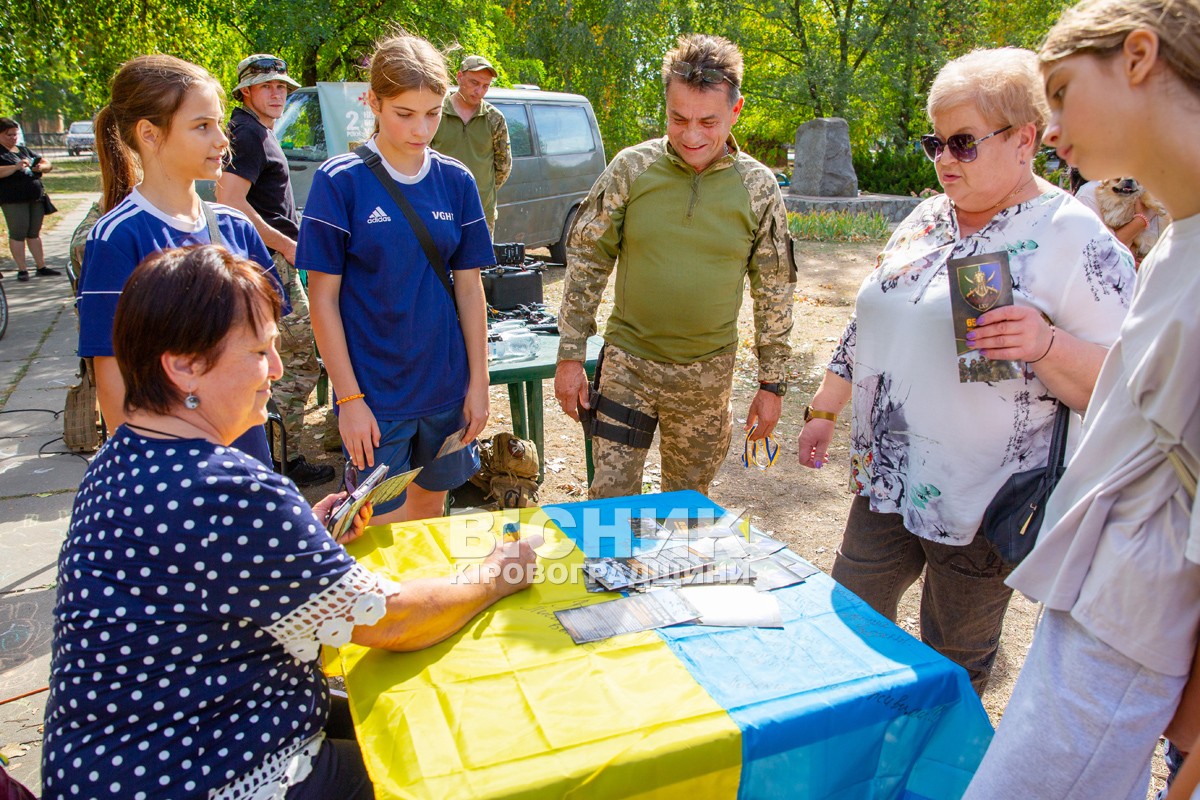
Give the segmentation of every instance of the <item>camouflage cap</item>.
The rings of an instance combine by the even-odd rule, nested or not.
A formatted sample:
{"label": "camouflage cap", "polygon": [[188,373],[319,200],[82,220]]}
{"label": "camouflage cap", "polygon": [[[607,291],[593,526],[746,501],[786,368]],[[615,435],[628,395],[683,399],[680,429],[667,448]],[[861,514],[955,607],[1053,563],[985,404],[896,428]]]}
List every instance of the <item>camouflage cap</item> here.
{"label": "camouflage cap", "polygon": [[491,72],[494,77],[498,76],[498,72],[492,64],[485,57],[477,55],[469,55],[464,58],[459,72],[473,72],[483,70],[487,70]]}
{"label": "camouflage cap", "polygon": [[293,88],[300,88],[300,84],[287,74],[287,62],[271,54],[256,54],[239,61],[237,73],[239,82],[232,92],[234,99],[242,100],[241,90],[247,87],[273,81],[281,81]]}

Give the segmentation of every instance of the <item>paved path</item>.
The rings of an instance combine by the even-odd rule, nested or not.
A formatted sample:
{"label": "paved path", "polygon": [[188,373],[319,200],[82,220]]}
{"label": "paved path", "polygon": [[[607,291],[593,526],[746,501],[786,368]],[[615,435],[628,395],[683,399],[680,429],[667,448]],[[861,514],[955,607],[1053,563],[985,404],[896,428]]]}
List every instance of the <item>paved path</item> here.
{"label": "paved path", "polygon": [[[48,680],[57,559],[75,493],[88,463],[83,457],[68,453],[62,442],[62,412],[68,387],[77,382],[76,318],[65,270],[70,236],[96,196],[92,195],[58,220],[53,229],[42,234],[48,265],[65,271],[62,278],[34,278],[25,284],[17,282],[10,258],[1,259],[10,317],[8,331],[0,341],[0,704],[0,751],[11,760],[9,773],[40,794],[41,728]],[[10,700],[30,691],[29,697]]]}

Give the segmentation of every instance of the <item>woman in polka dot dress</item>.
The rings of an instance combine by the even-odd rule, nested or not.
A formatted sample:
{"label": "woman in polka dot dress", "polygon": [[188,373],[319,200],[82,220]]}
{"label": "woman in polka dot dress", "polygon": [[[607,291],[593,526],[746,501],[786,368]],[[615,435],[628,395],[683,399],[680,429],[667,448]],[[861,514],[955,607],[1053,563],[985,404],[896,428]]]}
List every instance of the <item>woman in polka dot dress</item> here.
{"label": "woman in polka dot dress", "polygon": [[[462,581],[435,578],[395,584],[360,567],[323,527],[338,494],[310,507],[291,482],[229,444],[250,425],[263,424],[271,383],[282,371],[275,345],[281,298],[257,266],[218,247],[203,246],[151,255],[130,277],[115,313],[114,351],[125,389],[125,421],[97,455],[82,481],[58,564],[59,577],[42,771],[45,797],[193,798],[366,798],[374,795],[352,732],[330,723],[330,697],[317,660],[319,646],[355,643],[399,650],[419,649],[449,637],[489,604],[524,587],[534,558],[529,541],[502,545]],[[360,535],[368,511],[348,537]]]}

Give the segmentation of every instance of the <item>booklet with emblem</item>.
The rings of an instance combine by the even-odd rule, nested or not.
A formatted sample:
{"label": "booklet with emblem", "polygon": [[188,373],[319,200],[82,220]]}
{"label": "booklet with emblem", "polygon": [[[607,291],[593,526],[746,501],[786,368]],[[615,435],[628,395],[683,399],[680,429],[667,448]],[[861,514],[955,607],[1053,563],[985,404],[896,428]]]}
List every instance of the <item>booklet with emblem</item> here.
{"label": "booklet with emblem", "polygon": [[710,568],[715,560],[710,556],[706,556],[689,546],[689,542],[664,540],[659,547],[632,557],[585,559],[584,573],[610,590],[628,590],[661,578],[667,578],[690,574]]}
{"label": "booklet with emblem", "polygon": [[363,506],[369,502],[373,505],[382,504],[400,495],[421,471],[421,467],[387,478],[388,468],[387,464],[380,464],[349,496],[333,509],[327,523],[327,528],[335,541],[339,541],[352,527],[353,521]]}
{"label": "booklet with emblem", "polygon": [[967,345],[967,334],[976,328],[978,317],[994,308],[1013,304],[1013,288],[1007,251],[1001,251],[948,260],[947,264],[959,378],[960,382],[991,382],[1021,378],[1023,373],[1018,361],[991,361]]}

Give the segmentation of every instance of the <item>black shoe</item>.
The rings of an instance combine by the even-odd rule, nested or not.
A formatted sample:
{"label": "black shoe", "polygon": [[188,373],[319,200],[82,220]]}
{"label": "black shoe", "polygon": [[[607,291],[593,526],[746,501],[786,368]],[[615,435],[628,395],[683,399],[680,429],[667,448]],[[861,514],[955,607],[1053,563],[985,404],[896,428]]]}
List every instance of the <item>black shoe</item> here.
{"label": "black shoe", "polygon": [[27,270],[22,270],[18,272],[17,278],[19,282],[26,282],[30,280],[29,274]]}
{"label": "black shoe", "polygon": [[40,277],[46,277],[61,276],[62,273],[58,270],[50,268],[43,267],[36,270],[36,275]]}
{"label": "black shoe", "polygon": [[287,468],[282,473],[293,480],[298,487],[308,487],[323,484],[333,480],[335,473],[333,466],[311,464],[306,461],[305,457],[301,455],[287,463]]}

